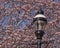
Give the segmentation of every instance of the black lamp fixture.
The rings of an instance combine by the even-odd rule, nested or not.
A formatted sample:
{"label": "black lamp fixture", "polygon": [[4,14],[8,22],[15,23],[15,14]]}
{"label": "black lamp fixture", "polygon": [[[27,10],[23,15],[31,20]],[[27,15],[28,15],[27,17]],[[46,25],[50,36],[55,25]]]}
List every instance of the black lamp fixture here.
{"label": "black lamp fixture", "polygon": [[36,30],[35,34],[37,38],[37,48],[41,48],[41,43],[42,45],[41,41],[44,34],[44,29],[47,23],[47,19],[44,15],[44,11],[43,10],[39,10],[36,14],[36,15],[33,19],[32,25],[33,24],[35,23],[36,25]]}

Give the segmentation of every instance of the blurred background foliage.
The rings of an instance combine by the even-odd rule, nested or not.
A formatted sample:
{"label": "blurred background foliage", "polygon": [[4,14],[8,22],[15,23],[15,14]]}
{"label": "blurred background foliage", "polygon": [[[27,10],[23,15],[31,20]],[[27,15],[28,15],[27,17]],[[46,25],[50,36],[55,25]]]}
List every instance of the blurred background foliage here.
{"label": "blurred background foliage", "polygon": [[47,46],[47,47],[48,48],[60,48],[60,37],[59,39],[60,35],[60,1],[58,0],[0,0],[0,48],[36,48],[36,45],[32,45],[31,42],[34,43],[36,40],[35,33],[34,35],[35,29],[35,25],[31,26],[29,26],[31,23],[33,19],[33,18],[38,10],[41,8],[44,12],[44,15],[47,17],[48,23],[45,29],[45,34],[43,38],[43,40],[46,40],[47,41],[51,39],[51,40],[55,40],[53,42],[48,44],[48,45],[47,44],[43,44],[42,47],[42,48],[45,47],[46,48],[45,46]]}

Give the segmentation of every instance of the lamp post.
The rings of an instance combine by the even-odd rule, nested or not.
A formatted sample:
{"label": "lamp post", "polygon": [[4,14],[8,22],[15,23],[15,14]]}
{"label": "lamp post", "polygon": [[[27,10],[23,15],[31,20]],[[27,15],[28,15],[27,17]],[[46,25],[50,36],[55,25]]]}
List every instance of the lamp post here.
{"label": "lamp post", "polygon": [[47,23],[47,19],[43,14],[45,13],[41,10],[39,11],[38,11],[36,15],[33,19],[33,23],[31,24],[35,23],[36,25],[36,30],[35,34],[37,38],[37,48],[41,48],[42,41],[41,43],[41,41],[44,34],[44,29]]}

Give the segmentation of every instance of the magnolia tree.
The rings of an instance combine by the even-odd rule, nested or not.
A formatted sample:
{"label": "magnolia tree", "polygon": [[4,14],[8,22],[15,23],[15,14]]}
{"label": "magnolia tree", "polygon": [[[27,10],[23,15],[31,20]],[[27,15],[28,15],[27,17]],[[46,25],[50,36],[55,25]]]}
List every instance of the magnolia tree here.
{"label": "magnolia tree", "polygon": [[0,0],[0,48],[37,48],[37,45],[35,44],[37,39],[36,38],[35,33],[36,29],[35,31],[36,28],[35,25],[29,25],[32,23],[33,19],[33,18],[39,9],[42,9],[44,12],[44,14],[47,18],[48,23],[47,24],[44,31],[45,33],[43,37],[42,41],[46,41],[47,43],[42,44],[42,48],[60,48],[60,3],[59,2],[55,2],[52,0],[23,0],[25,1],[21,0]]}

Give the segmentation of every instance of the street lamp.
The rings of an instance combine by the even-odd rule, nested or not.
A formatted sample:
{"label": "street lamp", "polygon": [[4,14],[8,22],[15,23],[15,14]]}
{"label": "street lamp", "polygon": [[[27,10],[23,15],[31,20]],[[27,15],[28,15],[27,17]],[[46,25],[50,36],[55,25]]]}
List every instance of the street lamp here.
{"label": "street lamp", "polygon": [[36,15],[33,19],[33,23],[31,24],[35,23],[36,25],[36,30],[35,34],[37,38],[37,48],[41,48],[41,43],[42,45],[41,41],[44,34],[44,29],[47,23],[47,19],[44,15],[44,13],[41,9],[40,11],[38,11]]}

